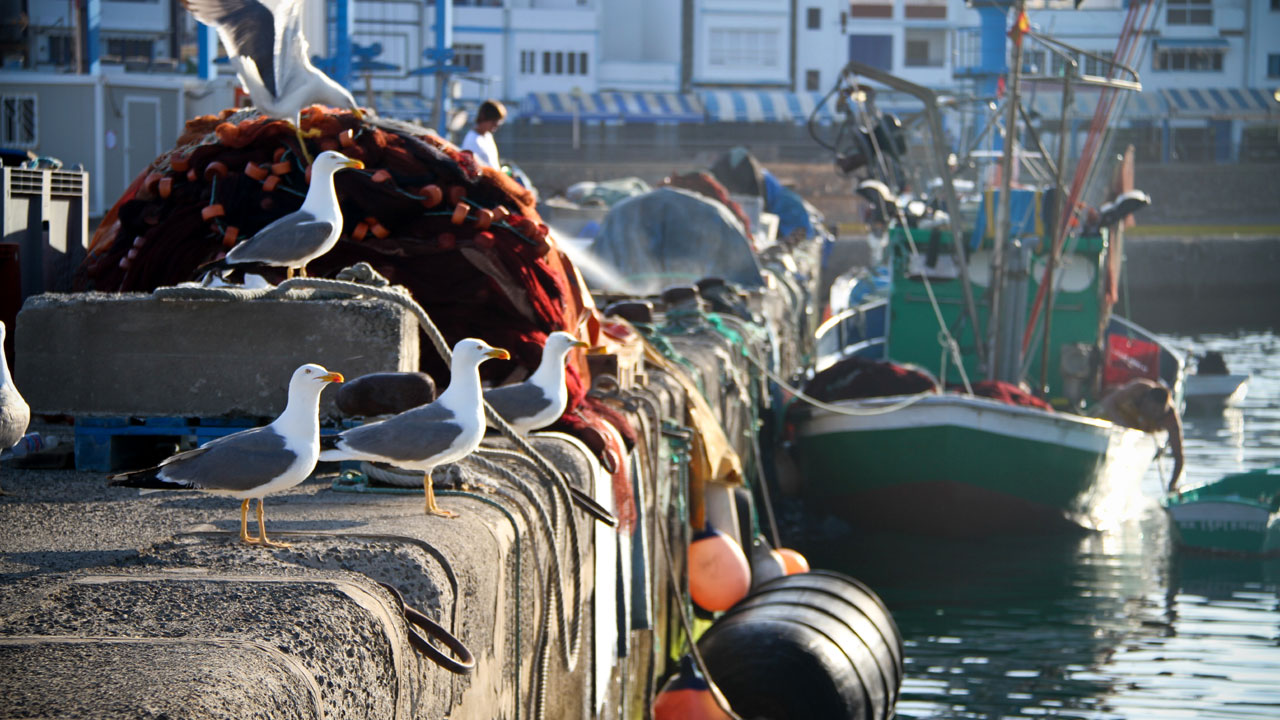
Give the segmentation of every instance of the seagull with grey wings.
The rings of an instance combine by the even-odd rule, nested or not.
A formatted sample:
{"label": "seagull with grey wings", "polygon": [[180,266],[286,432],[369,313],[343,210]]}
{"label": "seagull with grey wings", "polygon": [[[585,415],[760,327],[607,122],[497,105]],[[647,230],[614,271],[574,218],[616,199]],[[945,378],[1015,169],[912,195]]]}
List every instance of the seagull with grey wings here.
{"label": "seagull with grey wings", "polygon": [[311,170],[311,182],[302,205],[298,210],[280,217],[234,247],[223,258],[200,266],[196,273],[216,272],[234,265],[284,267],[288,278],[293,277],[295,270],[305,278],[306,264],[330,251],[337,243],[343,227],[343,219],[334,184],[334,173],[347,168],[364,168],[363,163],[335,151],[326,151],[317,156]]}
{"label": "seagull with grey wings", "polygon": [[491,347],[480,339],[469,338],[458,341],[452,351],[450,384],[434,402],[400,413],[387,419],[350,429],[336,436],[324,439],[320,459],[327,461],[356,460],[382,463],[423,473],[426,513],[454,518],[457,514],[441,508],[435,502],[431,473],[436,466],[456,462],[477,450],[483,438],[486,425],[484,415],[479,365],[490,358],[507,359],[510,354],[505,350]]}
{"label": "seagull with grey wings", "polygon": [[[144,492],[159,490],[197,490],[241,499],[240,540],[245,543],[288,548],[288,544],[270,540],[265,532],[263,497],[297,486],[314,471],[320,452],[318,407],[321,392],[329,383],[342,382],[343,376],[315,364],[305,364],[295,370],[290,380],[286,407],[279,417],[269,425],[242,431],[218,438],[200,447],[173,455],[155,467],[110,476],[110,485],[139,488]],[[250,501],[257,498],[258,537],[248,536],[247,517]]]}
{"label": "seagull with grey wings", "polygon": [[360,118],[363,114],[350,92],[312,64],[309,57],[309,45],[302,31],[301,17],[303,0],[182,0],[183,5],[200,22],[215,29],[241,82],[256,108],[265,115],[289,121],[294,125],[303,153],[307,151],[300,126],[301,109],[317,103],[351,110]]}
{"label": "seagull with grey wings", "polygon": [[[30,420],[30,410],[28,405],[14,383],[9,371],[4,350],[4,343],[6,335],[6,325],[0,321],[0,451],[14,447],[24,436]],[[4,494],[2,489],[0,494]]]}
{"label": "seagull with grey wings", "polygon": [[557,331],[550,334],[544,344],[542,358],[538,367],[530,377],[523,382],[497,387],[484,392],[484,398],[496,412],[522,436],[555,423],[564,414],[568,400],[565,364],[569,352],[576,348],[587,348],[588,344],[578,340],[569,332]]}

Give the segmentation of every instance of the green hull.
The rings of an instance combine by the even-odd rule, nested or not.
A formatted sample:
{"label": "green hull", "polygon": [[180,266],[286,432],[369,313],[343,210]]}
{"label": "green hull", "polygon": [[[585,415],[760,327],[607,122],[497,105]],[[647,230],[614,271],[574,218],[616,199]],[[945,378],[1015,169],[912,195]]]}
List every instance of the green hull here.
{"label": "green hull", "polygon": [[1214,483],[1184,491],[1181,497],[1167,499],[1166,507],[1175,525],[1180,546],[1194,550],[1233,554],[1280,554],[1280,468],[1229,475]]}
{"label": "green hull", "polygon": [[[858,525],[936,534],[968,536],[1061,529],[1066,526],[1091,526],[1093,505],[1113,489],[1101,481],[1116,458],[1116,438],[1134,439],[1132,434],[1106,423],[955,396],[940,396],[885,415],[854,418],[820,413],[801,426],[796,448],[808,499]],[[1136,484],[1146,465],[1124,472],[1124,477]],[[1151,457],[1149,446],[1129,463]]]}

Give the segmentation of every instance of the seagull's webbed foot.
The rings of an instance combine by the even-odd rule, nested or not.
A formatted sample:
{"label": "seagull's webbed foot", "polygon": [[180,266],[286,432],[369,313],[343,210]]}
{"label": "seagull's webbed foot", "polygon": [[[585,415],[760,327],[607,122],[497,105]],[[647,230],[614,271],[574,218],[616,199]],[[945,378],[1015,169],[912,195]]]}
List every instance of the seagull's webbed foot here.
{"label": "seagull's webbed foot", "polygon": [[242,543],[251,544],[259,544],[260,538],[249,535],[247,529],[247,518],[250,499],[246,499],[242,501],[241,512],[241,525],[239,537]]}
{"label": "seagull's webbed foot", "polygon": [[292,545],[285,542],[269,540],[265,530],[264,518],[263,501],[260,497],[257,506],[257,518],[261,545],[265,547],[280,548],[288,548]]}
{"label": "seagull's webbed foot", "polygon": [[431,515],[435,515],[448,518],[455,518],[459,515],[454,512],[440,508],[436,503],[430,471],[424,473],[425,513]]}
{"label": "seagull's webbed foot", "polygon": [[305,133],[298,124],[294,124],[295,129],[300,151],[307,165],[310,166],[313,162],[313,158],[308,151],[306,141],[306,137],[316,137],[321,133],[317,128],[313,128]]}

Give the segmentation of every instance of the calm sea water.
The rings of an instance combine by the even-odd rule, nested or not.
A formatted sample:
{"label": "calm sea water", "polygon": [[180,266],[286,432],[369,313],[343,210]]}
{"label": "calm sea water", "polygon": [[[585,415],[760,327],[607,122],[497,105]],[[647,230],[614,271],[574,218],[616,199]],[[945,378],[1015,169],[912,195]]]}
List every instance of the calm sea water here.
{"label": "calm sea water", "polygon": [[[1080,536],[958,542],[883,535],[826,537],[806,548],[814,564],[844,571],[867,582],[889,605],[906,641],[906,679],[898,709],[899,718],[1040,718],[1045,716],[1089,719],[1280,718],[1280,560],[1207,558],[1179,553],[1171,544],[1167,519],[1156,503],[1170,460],[1144,478],[1142,510],[1104,532]],[[1218,415],[1185,417],[1187,483],[1196,484],[1236,471],[1280,464],[1280,336],[1270,332],[1228,335],[1171,338],[1175,347],[1223,351],[1231,371],[1252,373],[1249,395],[1241,408]]]}

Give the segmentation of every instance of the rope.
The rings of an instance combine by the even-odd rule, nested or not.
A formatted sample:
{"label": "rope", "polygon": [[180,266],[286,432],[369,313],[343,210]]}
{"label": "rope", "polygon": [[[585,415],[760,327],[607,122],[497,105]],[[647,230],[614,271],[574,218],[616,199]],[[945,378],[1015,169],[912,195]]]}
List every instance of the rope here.
{"label": "rope", "polygon": [[748,357],[749,361],[756,365],[773,381],[800,400],[810,405],[835,414],[851,416],[875,416],[888,414],[906,408],[936,393],[926,392],[904,396],[904,399],[886,407],[873,409],[857,409],[834,405],[812,397],[763,366],[753,357]]}

